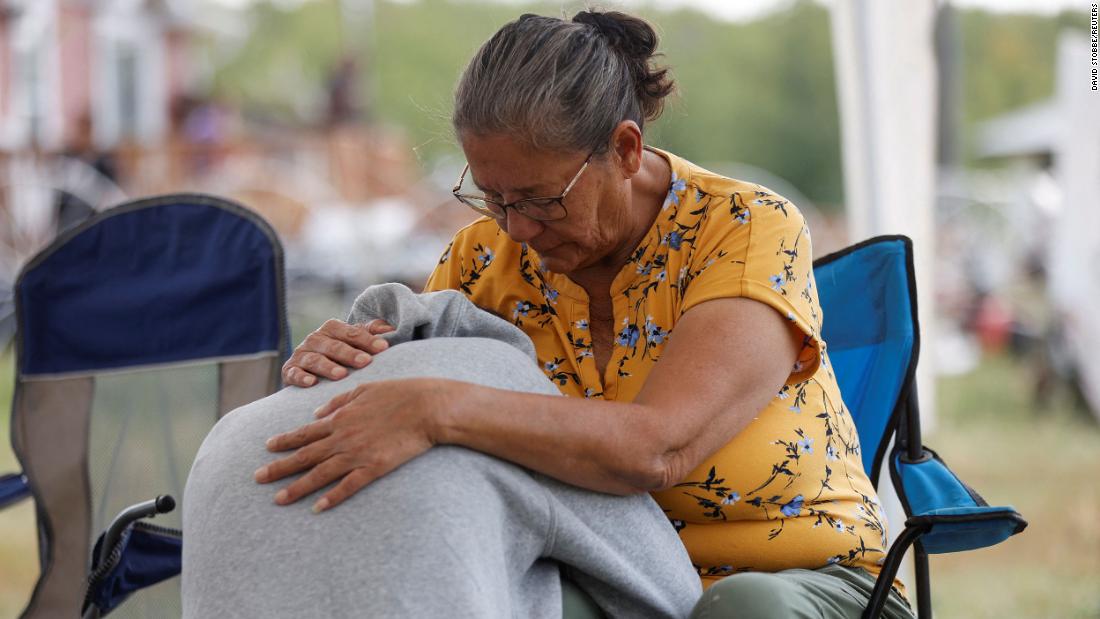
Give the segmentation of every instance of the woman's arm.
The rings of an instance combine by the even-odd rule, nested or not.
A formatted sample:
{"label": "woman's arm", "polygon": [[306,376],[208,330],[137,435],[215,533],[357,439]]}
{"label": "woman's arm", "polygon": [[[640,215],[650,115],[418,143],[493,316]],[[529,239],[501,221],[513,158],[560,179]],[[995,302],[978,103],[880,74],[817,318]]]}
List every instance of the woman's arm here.
{"label": "woman's arm", "polygon": [[802,337],[769,306],[745,298],[724,298],[701,303],[684,314],[635,402],[627,403],[527,394],[438,379],[411,379],[364,384],[317,409],[319,420],[268,441],[269,450],[296,452],[256,471],[256,480],[266,484],[306,470],[305,474],[275,496],[278,504],[292,503],[340,479],[317,503],[315,510],[328,509],[437,443],[458,444],[512,461],[577,486],[610,493],[627,494],[668,488],[741,431],[775,396],[791,372]]}
{"label": "woman's arm", "polygon": [[727,298],[704,302],[685,313],[633,404],[590,399],[562,398],[465,385],[451,406],[441,408],[436,431],[437,442],[463,445],[520,464],[581,487],[622,495],[669,488],[741,431],[776,396],[792,369],[803,338],[773,308],[746,298]]}

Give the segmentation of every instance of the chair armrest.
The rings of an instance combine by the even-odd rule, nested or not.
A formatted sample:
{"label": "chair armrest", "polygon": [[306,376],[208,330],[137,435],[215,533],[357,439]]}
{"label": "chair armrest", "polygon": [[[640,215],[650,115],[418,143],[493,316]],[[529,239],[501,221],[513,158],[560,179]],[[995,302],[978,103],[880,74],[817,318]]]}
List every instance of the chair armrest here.
{"label": "chair armrest", "polygon": [[907,459],[904,450],[895,447],[890,459],[891,478],[908,517],[905,527],[889,550],[871,596],[870,601],[863,615],[864,619],[876,618],[880,615],[904,554],[918,540],[923,551],[930,554],[966,551],[994,545],[1025,529],[1028,524],[1012,506],[989,506],[984,499],[957,477],[934,451],[925,448],[921,459],[915,461]]}
{"label": "chair armrest", "polygon": [[20,501],[30,496],[31,492],[28,479],[21,473],[13,473],[0,477],[0,509]]}
{"label": "chair armrest", "polygon": [[84,619],[95,619],[108,613],[124,601],[131,593],[177,575],[181,570],[182,531],[154,525],[140,520],[170,512],[176,507],[172,496],[162,495],[156,498],[122,510],[109,527],[98,539],[93,550],[91,567],[92,571],[88,579],[82,613]]}
{"label": "chair armrest", "polygon": [[906,527],[916,527],[925,530],[919,541],[928,554],[965,551],[994,545],[1025,529],[1028,523],[1012,506],[989,506],[984,499],[957,477],[934,451],[925,448],[923,458],[917,461],[907,460],[903,451],[896,451],[891,457],[891,476],[907,513],[910,517],[906,522]]}

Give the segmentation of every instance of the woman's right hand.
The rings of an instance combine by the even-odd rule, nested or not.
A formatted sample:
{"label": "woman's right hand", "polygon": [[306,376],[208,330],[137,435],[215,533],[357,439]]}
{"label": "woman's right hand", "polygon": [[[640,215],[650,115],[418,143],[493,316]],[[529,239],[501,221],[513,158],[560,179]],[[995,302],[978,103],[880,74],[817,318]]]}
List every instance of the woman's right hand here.
{"label": "woman's right hand", "polygon": [[352,325],[336,319],[330,319],[309,335],[303,341],[294,351],[282,368],[283,384],[301,387],[310,387],[318,383],[318,377],[340,380],[348,375],[348,368],[361,368],[370,363],[372,355],[382,352],[388,347],[388,342],[377,336],[393,331],[394,327],[379,318],[368,323]]}

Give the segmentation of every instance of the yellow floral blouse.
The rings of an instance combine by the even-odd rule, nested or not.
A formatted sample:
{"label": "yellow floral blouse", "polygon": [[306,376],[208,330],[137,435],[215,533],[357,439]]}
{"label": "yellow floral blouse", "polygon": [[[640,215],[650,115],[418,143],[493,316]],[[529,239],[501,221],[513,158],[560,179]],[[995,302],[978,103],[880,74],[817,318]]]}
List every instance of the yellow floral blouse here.
{"label": "yellow floral blouse", "polygon": [[511,320],[532,338],[543,370],[565,395],[630,402],[638,393],[683,314],[706,300],[727,297],[747,297],[772,306],[804,335],[804,345],[784,387],[754,421],[673,488],[652,494],[678,531],[705,586],[730,573],[819,567],[834,563],[861,567],[877,574],[886,544],[885,520],[874,489],[862,467],[857,431],[839,393],[821,334],[822,317],[813,278],[810,233],[800,212],[790,202],[758,185],[721,177],[671,154],[651,148],[670,162],[673,178],[662,210],[612,285],[613,314],[618,326],[605,376],[599,376],[588,328],[589,312],[587,292],[564,275],[542,270],[537,252],[512,241],[491,218],[481,218],[458,232],[439,260],[425,290],[458,289],[476,304]]}

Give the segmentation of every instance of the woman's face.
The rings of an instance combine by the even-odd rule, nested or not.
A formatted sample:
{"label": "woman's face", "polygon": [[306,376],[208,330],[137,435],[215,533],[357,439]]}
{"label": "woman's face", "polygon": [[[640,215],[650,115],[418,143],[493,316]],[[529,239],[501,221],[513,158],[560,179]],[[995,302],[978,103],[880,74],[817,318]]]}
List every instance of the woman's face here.
{"label": "woman's face", "polygon": [[[513,241],[526,244],[538,253],[545,268],[556,273],[574,273],[600,264],[602,260],[615,254],[630,237],[632,221],[628,218],[630,201],[628,179],[613,162],[614,158],[607,155],[596,155],[563,201],[567,214],[565,218],[553,221],[538,221],[518,213],[512,208],[507,209],[506,218],[496,221]],[[536,150],[522,141],[503,135],[466,135],[461,140],[469,165],[468,181],[473,183],[468,193],[482,193],[494,200],[509,203],[525,198],[559,196],[588,158],[588,152],[562,153]]]}

